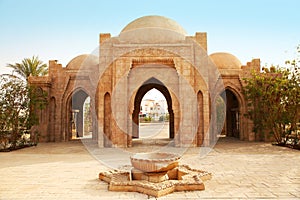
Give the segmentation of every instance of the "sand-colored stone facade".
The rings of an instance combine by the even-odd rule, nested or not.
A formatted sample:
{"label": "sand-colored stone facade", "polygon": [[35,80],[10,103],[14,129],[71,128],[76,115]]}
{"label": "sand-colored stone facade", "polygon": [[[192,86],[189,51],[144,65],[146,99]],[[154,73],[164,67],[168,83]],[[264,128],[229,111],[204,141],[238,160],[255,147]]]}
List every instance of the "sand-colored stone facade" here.
{"label": "sand-colored stone facade", "polygon": [[174,145],[179,147],[192,146],[209,146],[215,142],[219,134],[216,127],[216,98],[221,94],[227,98],[226,119],[222,134],[237,137],[242,140],[255,141],[255,136],[252,130],[252,122],[244,116],[247,109],[245,99],[242,92],[243,78],[249,75],[250,71],[260,69],[260,59],[255,59],[243,66],[234,55],[227,53],[214,53],[207,56],[207,32],[198,32],[193,36],[187,36],[184,30],[177,22],[162,16],[146,16],[137,19],[127,25],[118,36],[113,37],[108,33],[100,33],[98,52],[87,55],[79,55],[73,59],[64,67],[55,60],[49,61],[49,75],[44,77],[30,77],[30,83],[40,87],[48,93],[49,104],[40,114],[40,124],[37,128],[40,133],[40,141],[47,142],[67,141],[72,139],[72,122],[75,112],[77,117],[77,136],[83,136],[83,104],[86,98],[90,97],[92,125],[92,138],[98,141],[99,147],[132,147],[132,138],[139,138],[139,117],[141,100],[148,91],[156,87],[166,98],[170,115],[169,126],[169,137],[174,140]]}

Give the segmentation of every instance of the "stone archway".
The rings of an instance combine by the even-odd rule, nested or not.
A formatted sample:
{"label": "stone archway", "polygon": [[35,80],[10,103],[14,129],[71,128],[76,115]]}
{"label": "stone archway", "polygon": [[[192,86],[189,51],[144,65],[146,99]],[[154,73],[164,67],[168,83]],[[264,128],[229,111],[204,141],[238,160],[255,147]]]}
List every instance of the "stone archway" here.
{"label": "stone archway", "polygon": [[230,88],[226,88],[224,92],[221,95],[222,99],[226,99],[226,113],[224,127],[225,134],[227,137],[231,137],[240,138],[240,113],[241,115],[240,108],[240,102],[236,94]]}
{"label": "stone archway", "polygon": [[79,89],[71,94],[68,101],[67,112],[67,122],[68,126],[66,136],[67,140],[70,140],[85,136],[84,135],[84,105],[85,101],[89,96],[83,89]]}
{"label": "stone archway", "polygon": [[142,99],[146,93],[150,90],[154,88],[161,92],[164,96],[166,99],[168,107],[169,117],[169,138],[172,139],[174,138],[174,114],[172,106],[172,99],[169,91],[165,85],[161,82],[155,78],[151,78],[145,82],[144,83],[138,90],[135,97],[134,102],[134,109],[132,115],[132,137],[135,138],[139,138],[139,119],[140,107]]}

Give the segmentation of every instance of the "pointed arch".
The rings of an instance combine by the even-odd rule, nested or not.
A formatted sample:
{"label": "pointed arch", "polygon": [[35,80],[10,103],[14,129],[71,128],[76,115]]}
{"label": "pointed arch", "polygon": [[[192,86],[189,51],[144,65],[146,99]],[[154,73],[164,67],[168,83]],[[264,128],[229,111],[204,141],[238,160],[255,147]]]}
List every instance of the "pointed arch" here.
{"label": "pointed arch", "polygon": [[79,137],[83,137],[83,128],[84,112],[83,114],[84,108],[84,103],[88,96],[89,97],[88,93],[82,88],[78,88],[69,94],[69,97],[67,101],[66,112],[66,118],[67,126],[65,136],[65,140],[70,140],[75,139]]}
{"label": "pointed arch", "polygon": [[112,138],[111,123],[111,117],[112,113],[111,104],[111,97],[109,93],[107,91],[104,96],[104,123],[103,121],[104,125],[103,129],[104,135],[104,147],[111,147],[112,145],[112,141],[111,143]]}
{"label": "pointed arch", "polygon": [[174,138],[174,113],[172,107],[172,100],[171,95],[169,91],[165,85],[160,81],[157,79],[153,77],[151,77],[151,78],[144,82],[140,88],[138,90],[135,96],[134,103],[134,109],[132,115],[132,122],[133,120],[132,129],[132,137],[134,138],[138,138],[139,136],[139,119],[140,107],[142,99],[146,93],[150,90],[154,88],[161,92],[164,96],[167,101],[169,116],[169,138]]}
{"label": "pointed arch", "polygon": [[227,86],[223,92],[221,93],[221,97],[225,100],[226,104],[226,111],[225,122],[224,127],[225,135],[229,137],[233,137],[240,138],[240,134],[241,112],[241,106],[242,102],[240,97],[236,91],[232,88],[228,86]]}
{"label": "pointed arch", "polygon": [[197,108],[198,113],[197,118],[198,118],[198,122],[197,137],[196,137],[197,139],[196,144],[197,142],[197,146],[201,146],[203,144],[204,136],[204,122],[203,103],[203,93],[199,90],[197,94],[198,110]]}

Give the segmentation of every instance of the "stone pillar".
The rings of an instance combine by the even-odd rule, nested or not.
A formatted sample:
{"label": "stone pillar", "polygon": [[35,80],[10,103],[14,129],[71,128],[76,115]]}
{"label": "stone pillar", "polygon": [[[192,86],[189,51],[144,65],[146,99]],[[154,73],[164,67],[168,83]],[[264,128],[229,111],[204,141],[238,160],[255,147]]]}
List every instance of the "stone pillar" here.
{"label": "stone pillar", "polygon": [[61,100],[57,102],[56,112],[57,116],[55,121],[56,125],[56,131],[54,137],[55,142],[59,142],[63,140],[63,141],[67,141],[69,139],[65,137],[66,135],[65,130],[61,127],[66,127],[65,129],[67,129],[66,125],[68,123],[65,120],[68,120],[66,119],[64,120],[62,117],[62,110],[63,108],[66,109],[64,106],[62,109],[62,102]]}
{"label": "stone pillar", "polygon": [[53,97],[50,99],[49,108],[50,106],[49,111],[49,122],[48,131],[50,136],[49,140],[50,142],[54,142],[55,140],[56,125],[56,101],[54,97]]}
{"label": "stone pillar", "polygon": [[[197,132],[197,101],[197,97],[194,91],[190,86],[188,82],[183,78],[180,78],[179,83],[179,92],[180,94],[179,99],[181,107],[181,121],[179,133],[180,135],[180,142],[179,146],[183,147],[196,146],[196,142],[195,139]],[[189,69],[183,69],[186,71]],[[183,73],[187,73],[189,72],[185,72]]]}
{"label": "stone pillar", "polygon": [[100,93],[99,93],[97,98],[98,100],[98,105],[96,106],[97,110],[96,109],[97,115],[97,127],[98,137],[98,147],[100,147],[100,148],[104,147],[104,131],[103,133],[104,127],[104,95],[106,94]]}
{"label": "stone pillar", "polygon": [[125,68],[126,70],[126,62],[123,61],[125,60],[117,60],[117,61],[113,63],[112,71],[114,72],[111,81],[112,87],[113,85],[112,98],[112,105],[111,103],[112,109],[112,140],[113,146],[118,147],[127,147],[127,142],[128,144],[127,138],[128,128],[127,121],[128,123],[127,117],[128,119],[128,108],[127,89],[128,91],[127,84],[127,76],[121,75],[123,74],[123,70],[121,69]]}

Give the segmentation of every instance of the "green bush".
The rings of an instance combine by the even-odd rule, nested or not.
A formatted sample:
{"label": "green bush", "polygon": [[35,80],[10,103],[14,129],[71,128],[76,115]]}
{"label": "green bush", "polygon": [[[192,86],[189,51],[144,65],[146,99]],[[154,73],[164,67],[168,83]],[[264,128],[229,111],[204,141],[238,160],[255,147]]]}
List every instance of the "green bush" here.
{"label": "green bush", "polygon": [[4,148],[16,149],[19,145],[24,145],[25,141],[24,135],[30,133],[32,126],[37,125],[39,121],[37,114],[37,110],[43,109],[47,101],[45,92],[40,88],[30,87],[21,79],[11,75],[1,75],[0,78],[0,141],[0,145]]}
{"label": "green bush", "polygon": [[146,116],[144,119],[145,122],[151,122],[152,121],[152,117],[150,116]]}

